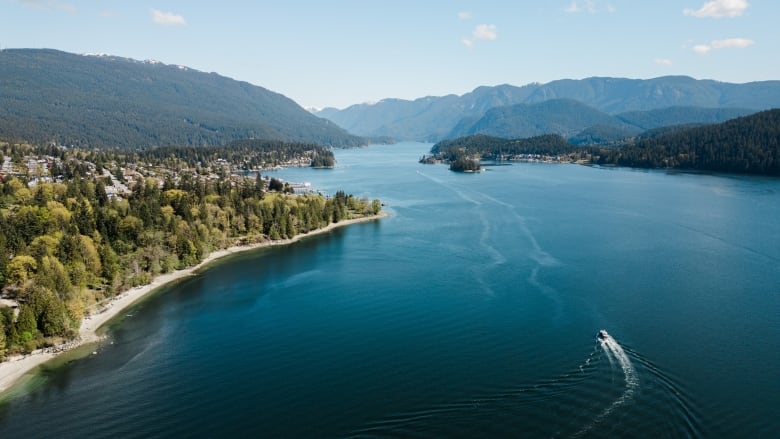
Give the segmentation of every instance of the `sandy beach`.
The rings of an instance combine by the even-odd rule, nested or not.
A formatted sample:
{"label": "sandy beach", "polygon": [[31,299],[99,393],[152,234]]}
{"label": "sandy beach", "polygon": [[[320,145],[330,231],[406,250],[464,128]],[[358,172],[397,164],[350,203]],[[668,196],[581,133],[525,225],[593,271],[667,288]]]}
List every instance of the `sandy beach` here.
{"label": "sandy beach", "polygon": [[210,253],[202,262],[195,266],[165,274],[155,277],[150,284],[134,288],[123,292],[104,305],[101,310],[86,317],[82,320],[79,332],[79,339],[61,346],[47,349],[39,349],[28,355],[11,357],[7,361],[0,363],[0,394],[11,388],[23,376],[38,366],[75,347],[100,341],[102,337],[97,333],[100,327],[134,303],[166,284],[191,275],[211,262],[231,254],[253,250],[266,247],[288,245],[310,236],[326,233],[336,228],[362,222],[377,220],[387,216],[384,211],[375,216],[364,217],[332,223],[325,227],[304,234],[300,234],[290,239],[278,240],[232,247]]}

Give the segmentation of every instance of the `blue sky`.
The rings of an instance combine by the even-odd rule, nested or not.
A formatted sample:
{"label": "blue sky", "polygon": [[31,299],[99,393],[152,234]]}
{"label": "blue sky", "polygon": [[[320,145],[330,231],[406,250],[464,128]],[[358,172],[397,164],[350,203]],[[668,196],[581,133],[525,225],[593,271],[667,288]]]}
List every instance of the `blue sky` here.
{"label": "blue sky", "polygon": [[648,78],[666,75],[682,75],[733,82],[780,79],[780,2],[773,0],[560,0],[530,1],[393,0],[265,1],[27,0],[0,0],[0,48],[51,48],[77,53],[108,53],[142,60],[151,58],[169,64],[178,64],[243,80],[284,94],[304,106],[343,108],[351,104],[388,98],[412,99],[428,95],[463,94],[481,85],[543,83],[557,79],[596,76]]}

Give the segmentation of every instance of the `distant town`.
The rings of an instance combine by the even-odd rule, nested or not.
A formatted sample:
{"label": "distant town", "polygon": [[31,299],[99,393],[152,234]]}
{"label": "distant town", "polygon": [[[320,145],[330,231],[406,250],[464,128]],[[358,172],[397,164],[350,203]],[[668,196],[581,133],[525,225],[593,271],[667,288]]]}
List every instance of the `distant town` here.
{"label": "distant town", "polygon": [[[312,167],[312,159],[308,157],[295,157],[266,166],[249,166],[222,158],[207,162],[199,161],[192,166],[185,163],[179,163],[173,167],[157,164],[140,162],[136,163],[120,163],[115,160],[99,165],[84,158],[79,158],[82,154],[68,154],[68,152],[80,152],[59,146],[50,147],[61,150],[61,155],[38,154],[33,146],[25,145],[19,149],[28,152],[23,155],[18,154],[14,157],[6,155],[2,157],[2,166],[0,166],[0,182],[12,177],[25,181],[30,189],[42,183],[61,183],[67,179],[63,172],[63,160],[87,167],[84,176],[100,178],[104,181],[106,194],[110,200],[126,198],[130,193],[137,180],[150,177],[156,180],[161,189],[167,180],[177,185],[184,175],[198,182],[229,181],[234,187],[240,184],[249,176],[254,176],[266,170],[277,170],[287,167]],[[309,182],[286,182],[280,180],[287,192],[301,194],[314,192]],[[272,177],[264,176],[265,188],[269,186]]]}

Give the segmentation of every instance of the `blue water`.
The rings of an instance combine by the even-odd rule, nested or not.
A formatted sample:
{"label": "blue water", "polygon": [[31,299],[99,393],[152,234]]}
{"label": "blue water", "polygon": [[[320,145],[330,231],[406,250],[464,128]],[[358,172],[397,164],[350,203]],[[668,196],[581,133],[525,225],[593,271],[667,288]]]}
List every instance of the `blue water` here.
{"label": "blue water", "polygon": [[[780,422],[780,181],[776,179],[532,164],[493,167],[481,174],[453,174],[444,166],[420,165],[416,161],[431,145],[410,143],[337,152],[338,166],[335,170],[286,169],[273,175],[333,193],[339,190],[384,201],[391,216],[378,222],[354,225],[292,245],[232,256],[144,301],[111,327],[109,340],[95,354],[44,370],[34,387],[0,406],[0,437],[420,437],[777,437]],[[604,328],[611,336],[599,342],[594,334]]]}

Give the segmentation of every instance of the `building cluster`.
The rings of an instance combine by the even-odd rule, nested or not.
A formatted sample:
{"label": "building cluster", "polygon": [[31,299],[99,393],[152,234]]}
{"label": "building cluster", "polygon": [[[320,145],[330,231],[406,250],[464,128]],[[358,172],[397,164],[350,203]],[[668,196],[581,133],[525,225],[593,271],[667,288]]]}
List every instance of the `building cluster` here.
{"label": "building cluster", "polygon": [[512,161],[534,163],[570,163],[576,161],[569,155],[557,155],[535,154],[516,154],[512,155],[508,154],[502,154],[497,157],[496,160],[503,161]]}
{"label": "building cluster", "polygon": [[0,167],[0,181],[4,181],[7,177],[26,178],[29,186],[33,187],[40,183],[58,181],[62,179],[57,180],[56,176],[52,176],[50,172],[54,165],[61,165],[60,159],[52,156],[28,156],[24,157],[22,163],[14,163],[11,157],[5,156]]}
{"label": "building cluster", "polygon": [[[236,187],[247,179],[246,173],[226,160],[221,158],[210,164],[198,163],[196,168],[184,166],[174,169],[148,164],[125,164],[121,166],[114,162],[107,164],[98,171],[98,166],[88,161],[71,158],[67,160],[77,160],[88,169],[87,176],[96,176],[104,180],[106,192],[109,199],[121,199],[129,195],[137,180],[152,177],[157,181],[161,188],[166,180],[170,180],[177,185],[185,174],[195,181],[210,182],[216,181],[229,182]],[[62,182],[64,178],[62,175],[53,175],[51,170],[62,169],[63,163],[59,157],[31,155],[25,157],[20,161],[14,161],[9,157],[4,157],[0,167],[0,183],[9,177],[15,177],[27,182],[28,186],[32,188],[41,183]],[[309,183],[288,183],[294,192],[300,194],[314,192]],[[297,161],[290,166],[301,166]],[[268,176],[264,176],[267,186]]]}

